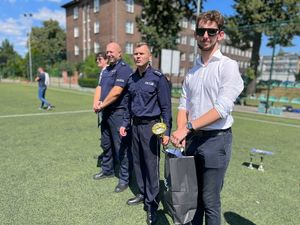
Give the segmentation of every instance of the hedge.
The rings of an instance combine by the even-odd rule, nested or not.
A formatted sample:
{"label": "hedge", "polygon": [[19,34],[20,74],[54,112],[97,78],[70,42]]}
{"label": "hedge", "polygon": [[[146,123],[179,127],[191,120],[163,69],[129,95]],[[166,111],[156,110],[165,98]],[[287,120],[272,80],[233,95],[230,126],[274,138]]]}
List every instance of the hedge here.
{"label": "hedge", "polygon": [[98,79],[94,78],[81,78],[78,80],[78,84],[82,87],[92,88],[96,88],[98,84]]}

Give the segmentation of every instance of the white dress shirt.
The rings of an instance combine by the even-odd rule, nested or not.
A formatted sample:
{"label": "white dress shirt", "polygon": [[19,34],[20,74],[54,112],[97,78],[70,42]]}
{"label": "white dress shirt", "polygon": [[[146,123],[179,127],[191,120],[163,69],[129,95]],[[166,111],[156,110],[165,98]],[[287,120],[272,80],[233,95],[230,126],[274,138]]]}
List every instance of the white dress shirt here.
{"label": "white dress shirt", "polygon": [[178,109],[188,111],[188,121],[196,120],[213,108],[217,110],[221,118],[217,121],[201,129],[202,130],[226,129],[231,127],[233,123],[233,118],[231,114],[234,106],[234,102],[242,91],[244,87],[243,81],[240,74],[237,62],[225,56],[218,49],[210,59],[207,65],[202,64],[201,57],[197,59],[196,64],[187,74],[183,83],[182,92]]}

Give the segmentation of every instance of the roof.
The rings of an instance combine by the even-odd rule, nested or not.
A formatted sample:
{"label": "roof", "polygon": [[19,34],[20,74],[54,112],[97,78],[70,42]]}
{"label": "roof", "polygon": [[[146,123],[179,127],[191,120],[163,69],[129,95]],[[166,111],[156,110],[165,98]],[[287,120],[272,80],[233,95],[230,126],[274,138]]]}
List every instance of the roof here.
{"label": "roof", "polygon": [[75,4],[80,2],[80,0],[74,0],[72,1],[71,1],[61,6],[61,7],[66,8],[67,8]]}

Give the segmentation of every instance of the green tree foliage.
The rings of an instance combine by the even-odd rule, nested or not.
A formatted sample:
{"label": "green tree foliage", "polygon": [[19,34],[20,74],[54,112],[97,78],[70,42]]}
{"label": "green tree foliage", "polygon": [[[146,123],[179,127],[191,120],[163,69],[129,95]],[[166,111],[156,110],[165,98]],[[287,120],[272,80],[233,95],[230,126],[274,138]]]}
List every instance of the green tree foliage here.
{"label": "green tree foliage", "polygon": [[123,54],[122,58],[124,62],[126,62],[133,70],[135,68],[135,64],[132,56],[128,54]]}
{"label": "green tree foliage", "polygon": [[268,0],[270,1],[262,0],[235,0],[234,8],[236,9],[237,14],[227,19],[226,32],[232,41],[228,44],[244,49],[248,49],[252,46],[252,54],[250,66],[254,71],[255,73],[254,79],[249,83],[247,93],[253,93],[255,89],[256,78],[258,77],[259,53],[263,34],[269,37],[267,45],[272,47],[278,44],[282,46],[291,46],[294,35],[299,35],[300,31],[300,9],[299,0]]}
{"label": "green tree foliage", "polygon": [[96,59],[95,54],[89,54],[91,55],[87,56],[81,66],[81,72],[87,77],[94,78],[98,78],[99,73],[101,70],[97,65],[95,59]]}
{"label": "green tree foliage", "polygon": [[32,57],[33,67],[33,71],[36,71],[37,67],[41,66],[45,67],[54,65],[56,63],[66,59],[66,34],[64,30],[60,27],[58,22],[53,20],[44,21],[42,27],[33,27],[30,37],[31,43]]}
{"label": "green tree foliage", "polygon": [[171,49],[176,49],[176,40],[181,28],[179,24],[180,20],[185,16],[191,16],[197,5],[197,1],[177,0],[171,0],[167,1],[163,0],[142,0],[138,1],[143,5],[142,14],[136,18],[137,26],[139,30],[142,34],[142,40],[146,42],[153,47],[152,51],[155,57],[159,56],[162,48]]}
{"label": "green tree foliage", "polygon": [[24,62],[21,57],[14,49],[13,45],[6,39],[2,43],[0,47],[0,76],[5,77],[3,78],[10,77],[18,77],[25,76],[24,66]]}

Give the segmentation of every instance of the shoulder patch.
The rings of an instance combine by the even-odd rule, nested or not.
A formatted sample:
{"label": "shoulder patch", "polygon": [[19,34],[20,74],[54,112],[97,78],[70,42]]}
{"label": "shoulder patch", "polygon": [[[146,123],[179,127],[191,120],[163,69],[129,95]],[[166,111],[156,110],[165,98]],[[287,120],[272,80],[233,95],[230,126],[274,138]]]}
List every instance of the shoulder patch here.
{"label": "shoulder patch", "polygon": [[154,74],[158,76],[162,76],[163,74],[159,71],[156,70],[152,72],[154,73]]}

